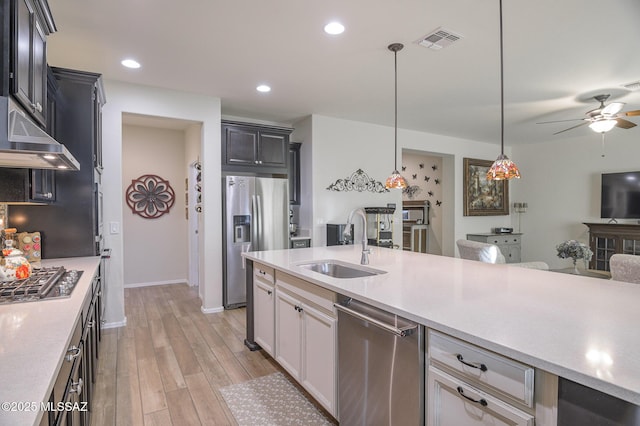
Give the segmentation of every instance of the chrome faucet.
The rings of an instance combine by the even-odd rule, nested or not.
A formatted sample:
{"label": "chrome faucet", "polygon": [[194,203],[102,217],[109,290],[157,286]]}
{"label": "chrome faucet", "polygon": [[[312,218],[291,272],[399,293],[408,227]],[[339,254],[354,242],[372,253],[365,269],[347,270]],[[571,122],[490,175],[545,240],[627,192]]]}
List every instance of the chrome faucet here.
{"label": "chrome faucet", "polygon": [[347,226],[345,227],[344,236],[351,237],[351,225],[354,214],[358,214],[362,218],[363,222],[362,249],[362,255],[360,264],[367,265],[369,264],[368,254],[369,255],[371,251],[368,247],[367,230],[367,221],[365,211],[361,208],[356,208],[350,212],[347,221]]}

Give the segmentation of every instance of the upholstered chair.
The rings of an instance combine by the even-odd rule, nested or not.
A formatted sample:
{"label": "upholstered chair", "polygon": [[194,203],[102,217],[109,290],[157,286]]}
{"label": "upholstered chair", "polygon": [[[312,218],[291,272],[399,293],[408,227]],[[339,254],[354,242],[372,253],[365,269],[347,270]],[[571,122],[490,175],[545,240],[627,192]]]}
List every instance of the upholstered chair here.
{"label": "upholstered chair", "polygon": [[[498,246],[491,244],[468,240],[461,239],[456,242],[461,258],[470,260],[474,260],[486,263],[501,264],[505,264],[506,261]],[[534,269],[548,270],[549,266],[545,262],[539,261],[533,262],[511,263],[508,265]]]}
{"label": "upholstered chair", "polygon": [[614,280],[640,284],[640,256],[627,254],[614,254],[610,257],[609,261],[611,277]]}

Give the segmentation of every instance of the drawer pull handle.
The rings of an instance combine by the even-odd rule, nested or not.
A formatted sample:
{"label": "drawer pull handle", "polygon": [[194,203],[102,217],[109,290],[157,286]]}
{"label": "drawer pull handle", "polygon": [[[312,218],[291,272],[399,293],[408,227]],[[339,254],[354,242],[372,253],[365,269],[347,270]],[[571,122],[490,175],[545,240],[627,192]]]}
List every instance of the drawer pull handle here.
{"label": "drawer pull handle", "polygon": [[485,364],[475,364],[467,362],[466,362],[461,354],[457,354],[456,357],[458,361],[467,366],[474,368],[479,369],[485,373],[488,369]]}
{"label": "drawer pull handle", "polygon": [[458,391],[459,395],[470,401],[474,403],[480,404],[481,406],[485,407],[489,404],[488,403],[484,398],[477,400],[474,399],[464,394],[464,391],[462,387],[458,386],[457,389],[457,393]]}
{"label": "drawer pull handle", "polygon": [[82,392],[83,386],[83,379],[81,378],[79,378],[78,382],[73,382],[72,380],[71,386],[69,390],[70,393],[77,393],[79,396]]}
{"label": "drawer pull handle", "polygon": [[66,361],[71,362],[81,354],[81,349],[78,347],[74,346],[72,346],[68,349],[66,357],[65,356]]}
{"label": "drawer pull handle", "polygon": [[267,290],[267,293],[269,296],[272,295],[272,290]]}

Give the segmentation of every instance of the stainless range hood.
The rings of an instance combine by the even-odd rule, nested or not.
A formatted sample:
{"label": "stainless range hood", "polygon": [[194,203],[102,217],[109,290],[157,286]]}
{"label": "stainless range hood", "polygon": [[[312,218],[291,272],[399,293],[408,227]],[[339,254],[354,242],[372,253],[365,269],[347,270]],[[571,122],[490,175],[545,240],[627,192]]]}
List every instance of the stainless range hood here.
{"label": "stainless range hood", "polygon": [[0,167],[32,168],[36,169],[79,170],[81,165],[65,147],[50,136],[30,119],[15,103],[10,97],[0,97]]}

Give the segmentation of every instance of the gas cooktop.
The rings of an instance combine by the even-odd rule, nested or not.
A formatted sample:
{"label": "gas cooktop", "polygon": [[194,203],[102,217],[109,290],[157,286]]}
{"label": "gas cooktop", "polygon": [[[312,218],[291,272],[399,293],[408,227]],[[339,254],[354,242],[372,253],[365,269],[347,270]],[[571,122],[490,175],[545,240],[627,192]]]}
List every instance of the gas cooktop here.
{"label": "gas cooktop", "polygon": [[68,271],[63,267],[48,267],[46,268],[34,268],[31,276],[25,279],[10,281],[0,281],[0,304],[6,304],[20,302],[26,302],[46,299],[70,297],[71,293],[75,287],[83,271],[78,271],[72,270]]}

